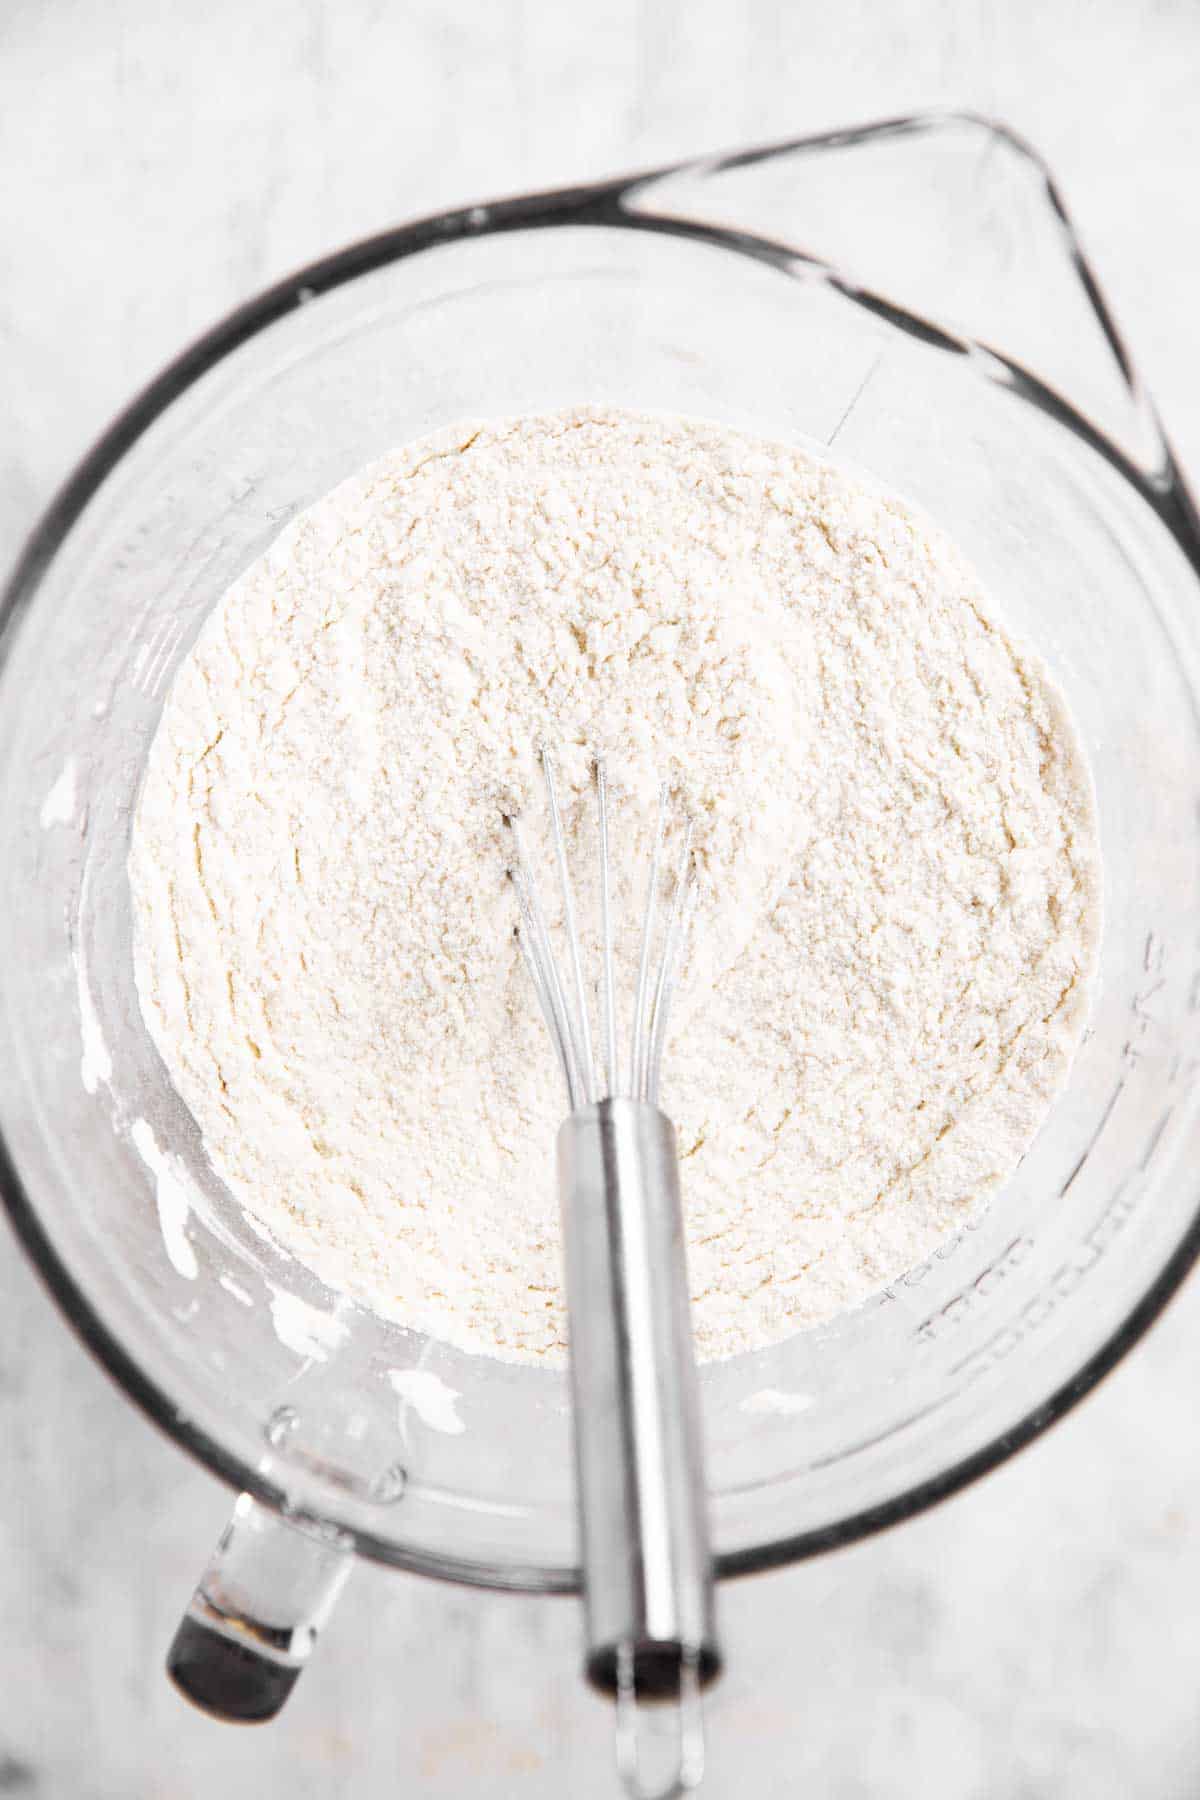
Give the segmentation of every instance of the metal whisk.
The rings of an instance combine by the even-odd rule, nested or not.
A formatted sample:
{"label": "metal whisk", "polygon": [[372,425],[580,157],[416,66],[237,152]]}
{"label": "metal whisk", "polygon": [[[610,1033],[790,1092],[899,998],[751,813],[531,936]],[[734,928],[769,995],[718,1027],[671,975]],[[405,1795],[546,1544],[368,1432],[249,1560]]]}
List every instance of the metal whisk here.
{"label": "metal whisk", "polygon": [[[565,1247],[576,1470],[586,1614],[586,1676],[617,1701],[617,1761],[628,1793],[640,1800],[666,1800],[696,1787],[704,1770],[701,1688],[719,1672],[696,1374],[691,1332],[674,1127],[657,1106],[671,998],[680,972],[695,899],[690,824],[685,823],[666,926],[655,954],[659,894],[670,813],[668,788],[661,790],[644,910],[627,1069],[619,1058],[610,854],[610,796],[603,763],[595,764],[600,872],[602,1060],[594,1047],[576,908],[552,756],[542,753],[573,995],[562,979],[519,820],[510,819],[515,854],[512,872],[520,913],[517,936],[562,1069],[570,1110],[558,1136],[558,1178]],[[678,1714],[673,1764],[665,1781],[651,1788],[643,1774],[642,1701],[675,1701]]]}

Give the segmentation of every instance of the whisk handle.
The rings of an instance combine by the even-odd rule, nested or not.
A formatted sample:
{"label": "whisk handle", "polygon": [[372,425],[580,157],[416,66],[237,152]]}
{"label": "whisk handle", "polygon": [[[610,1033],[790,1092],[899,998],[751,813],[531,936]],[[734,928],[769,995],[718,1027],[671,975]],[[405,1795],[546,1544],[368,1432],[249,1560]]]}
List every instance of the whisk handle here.
{"label": "whisk handle", "polygon": [[717,1673],[721,1659],[716,1639],[698,1384],[691,1332],[675,1132],[658,1108],[629,1098],[612,1098],[578,1109],[565,1120],[558,1137],[558,1165],[565,1245],[576,1466],[585,1593],[588,1678],[611,1695],[634,1689],[639,1697],[679,1698]]}

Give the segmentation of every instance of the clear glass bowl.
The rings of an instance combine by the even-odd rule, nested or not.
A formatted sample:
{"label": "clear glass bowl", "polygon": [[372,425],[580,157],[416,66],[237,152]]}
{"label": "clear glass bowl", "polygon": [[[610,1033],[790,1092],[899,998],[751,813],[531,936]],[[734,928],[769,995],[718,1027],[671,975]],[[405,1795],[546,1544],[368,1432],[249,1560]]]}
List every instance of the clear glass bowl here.
{"label": "clear glass bowl", "polygon": [[[1095,770],[1106,871],[1102,975],[1090,1031],[1065,1094],[1011,1183],[977,1226],[851,1317],[702,1372],[715,1538],[722,1575],[763,1568],[852,1539],[948,1494],[1034,1436],[1091,1386],[1143,1330],[1192,1264],[1200,1239],[1194,1068],[1200,1049],[1200,640],[1196,517],[1042,166],[1020,142],[984,121],[941,117],[896,122],[597,186],[438,216],[342,251],[247,305],[186,353],[116,422],[48,511],[8,590],[1,648],[0,1122],[4,1195],[17,1228],[74,1325],[129,1393],[165,1430],[236,1487],[382,1561],[490,1586],[568,1591],[578,1584],[564,1376],[462,1355],[349,1307],[255,1233],[214,1176],[142,1024],[133,987],[125,863],[132,803],[168,682],[209,607],[293,513],[391,446],[454,420],[595,400],[709,416],[773,437],[827,445],[928,509],[966,549],[1014,628],[1040,649],[1069,695]],[[390,1372],[418,1365],[457,1393],[461,1433],[398,1397]]]}

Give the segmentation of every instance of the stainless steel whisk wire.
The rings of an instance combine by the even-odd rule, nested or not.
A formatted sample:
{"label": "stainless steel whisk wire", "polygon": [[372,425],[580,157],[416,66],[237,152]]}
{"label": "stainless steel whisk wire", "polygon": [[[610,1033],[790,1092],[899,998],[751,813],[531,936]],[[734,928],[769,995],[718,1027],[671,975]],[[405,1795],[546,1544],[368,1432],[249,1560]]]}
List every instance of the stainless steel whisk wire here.
{"label": "stainless steel whisk wire", "polygon": [[[685,820],[670,909],[658,963],[651,980],[656,917],[670,810],[670,792],[665,782],[660,789],[654,842],[643,912],[629,1058],[629,1083],[623,1087],[619,1061],[610,847],[612,825],[609,788],[604,760],[598,758],[593,766],[599,830],[604,1095],[625,1095],[657,1106],[670,1009],[683,964],[696,898],[692,821]],[[510,871],[517,893],[520,921],[515,932],[562,1068],[571,1110],[603,1098],[595,1056],[574,888],[570,872],[554,759],[545,746],[539,753],[546,787],[574,1000],[569,1002],[531,866],[520,818],[508,817],[516,857]]]}

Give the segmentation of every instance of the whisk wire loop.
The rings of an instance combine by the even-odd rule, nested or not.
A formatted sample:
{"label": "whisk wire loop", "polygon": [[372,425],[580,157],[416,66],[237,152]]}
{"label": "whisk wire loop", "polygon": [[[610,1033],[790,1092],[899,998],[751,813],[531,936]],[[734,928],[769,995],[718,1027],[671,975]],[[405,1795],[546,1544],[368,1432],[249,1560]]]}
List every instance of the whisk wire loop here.
{"label": "whisk wire loop", "polygon": [[594,1056],[573,888],[567,855],[553,762],[548,748],[542,747],[541,758],[551,819],[553,839],[558,868],[564,920],[575,987],[576,1019],[575,1049],[585,1103],[593,1103],[598,1097]]}
{"label": "whisk wire loop", "polygon": [[551,1033],[566,1085],[571,1110],[586,1102],[570,1016],[544,912],[530,866],[524,834],[519,820],[511,817],[508,821],[513,840],[516,861],[510,871],[517,896],[520,919],[517,934],[540,1001],[551,1027]]}
{"label": "whisk wire loop", "polygon": [[519,818],[508,818],[515,854],[510,872],[517,895],[519,922],[515,932],[566,1082],[570,1110],[627,1092],[629,1097],[657,1105],[669,1012],[682,970],[696,894],[691,821],[685,824],[665,931],[655,960],[656,925],[670,812],[670,788],[661,784],[641,926],[626,1088],[619,1057],[611,854],[613,813],[606,764],[599,758],[593,765],[598,817],[601,958],[599,1020],[602,1032],[602,1057],[599,1065],[595,1053],[574,884],[571,875],[555,764],[551,752],[543,746],[540,757],[545,784],[567,949],[571,995],[559,966]]}
{"label": "whisk wire loop", "polygon": [[634,1098],[645,1099],[646,1054],[647,1046],[646,1015],[650,960],[663,845],[665,840],[669,793],[665,782],[659,789],[657,820],[646,894],[639,959],[631,1053],[631,1093]]}
{"label": "whisk wire loop", "polygon": [[609,851],[609,818],[607,773],[604,761],[599,759],[595,766],[598,809],[601,885],[601,913],[605,1042],[605,1069],[608,1093],[615,1095],[620,1092],[620,1074],[618,1060],[615,985],[615,964],[611,896],[611,877]]}

